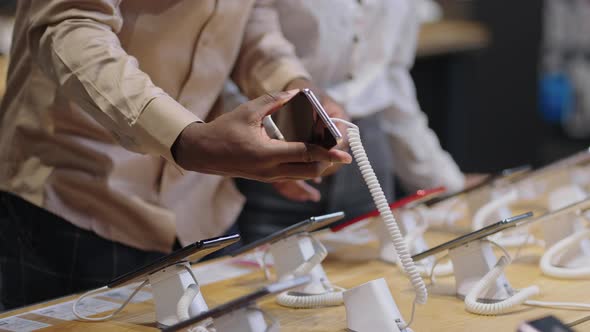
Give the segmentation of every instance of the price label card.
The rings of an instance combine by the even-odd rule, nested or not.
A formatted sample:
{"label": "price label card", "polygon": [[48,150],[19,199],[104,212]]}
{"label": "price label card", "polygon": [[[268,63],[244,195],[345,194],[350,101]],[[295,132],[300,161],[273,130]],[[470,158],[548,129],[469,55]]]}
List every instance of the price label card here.
{"label": "price label card", "polygon": [[9,318],[0,319],[0,331],[22,331],[24,332],[33,331],[47,327],[51,326],[51,325],[44,323],[34,321],[18,317],[7,317]]}

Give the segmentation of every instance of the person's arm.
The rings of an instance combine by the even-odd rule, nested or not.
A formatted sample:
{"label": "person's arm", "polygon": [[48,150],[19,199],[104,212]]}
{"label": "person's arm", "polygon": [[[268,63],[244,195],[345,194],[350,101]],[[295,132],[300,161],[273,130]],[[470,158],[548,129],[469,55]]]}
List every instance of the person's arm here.
{"label": "person's arm", "polygon": [[220,117],[209,123],[203,123],[194,115],[152,83],[148,75],[139,69],[137,60],[124,51],[116,34],[122,27],[122,18],[119,11],[120,0],[38,0],[26,2],[31,24],[28,38],[35,58],[46,75],[55,81],[62,94],[78,104],[113,134],[123,146],[131,150],[165,157],[187,170],[205,173],[244,177],[265,181],[274,181],[288,179],[315,178],[325,170],[322,162],[350,162],[350,156],[343,152],[307,147],[302,143],[290,143],[271,140],[263,135],[262,118],[276,110],[291,97],[294,93],[268,94],[240,106],[235,111]]}
{"label": "person's arm", "polygon": [[162,156],[173,162],[170,150],[178,135],[190,124],[201,120],[178,103],[161,89],[153,84],[148,75],[140,70],[136,59],[125,52],[116,34],[121,28],[123,22],[119,9],[120,0],[90,0],[84,1],[44,0],[42,1],[29,1],[29,13],[32,27],[29,32],[29,42],[35,58],[46,75],[59,85],[60,92],[79,105],[110,131],[123,146],[134,151]]}
{"label": "person's arm", "polygon": [[440,186],[444,186],[450,191],[457,191],[463,188],[465,180],[463,175],[450,155],[442,148],[436,135],[428,126],[427,118],[420,108],[416,96],[414,84],[409,72],[414,60],[418,29],[418,23],[410,14],[405,23],[405,30],[400,33],[395,57],[390,66],[390,81],[395,90],[395,102],[384,114],[384,128],[389,134],[395,160],[395,172],[405,189],[412,191]]}

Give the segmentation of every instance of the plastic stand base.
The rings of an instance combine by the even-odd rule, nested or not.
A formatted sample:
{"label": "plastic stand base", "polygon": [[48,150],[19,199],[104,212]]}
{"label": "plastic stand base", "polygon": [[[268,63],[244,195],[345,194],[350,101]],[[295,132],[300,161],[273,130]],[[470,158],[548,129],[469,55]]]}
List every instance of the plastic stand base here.
{"label": "plastic stand base", "polygon": [[354,288],[347,290],[343,294],[346,312],[347,326],[349,330],[357,332],[372,332],[377,331],[400,332],[399,324],[403,324],[401,315],[384,279],[380,278],[366,283]]}
{"label": "plastic stand base", "polygon": [[[276,242],[271,245],[269,250],[274,260],[274,265],[278,280],[291,276],[294,271],[316,254],[311,238],[302,234],[298,234]],[[328,278],[321,264],[317,264],[309,273],[311,280],[308,284],[292,290],[292,291],[310,294],[316,294],[325,293],[327,290],[324,285],[328,283]]]}
{"label": "plastic stand base", "polygon": [[[453,264],[456,286],[457,295],[460,299],[464,299],[473,286],[479,281],[495,266],[497,259],[489,242],[478,240],[462,246],[454,248],[449,250],[449,256]],[[503,272],[495,281],[479,300],[483,302],[495,302],[503,300],[512,295],[513,291]]]}
{"label": "plastic stand base", "polygon": [[[148,278],[151,285],[156,309],[156,317],[157,323],[161,326],[169,326],[178,322],[177,311],[177,306],[178,302],[183,295],[188,286],[195,283],[193,279],[184,266],[190,267],[189,262],[172,265],[157,272],[150,275]],[[189,309],[189,315],[193,316],[209,309],[201,293],[199,293],[194,300]]]}
{"label": "plastic stand base", "polygon": [[214,325],[217,332],[231,332],[235,331],[250,332],[263,332],[267,331],[267,324],[261,311],[253,308],[243,308],[214,319]]}

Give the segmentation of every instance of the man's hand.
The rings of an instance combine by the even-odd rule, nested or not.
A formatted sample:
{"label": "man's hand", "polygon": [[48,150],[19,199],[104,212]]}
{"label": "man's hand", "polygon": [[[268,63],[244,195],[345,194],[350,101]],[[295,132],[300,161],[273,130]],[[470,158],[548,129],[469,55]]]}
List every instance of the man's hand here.
{"label": "man's hand", "polygon": [[321,147],[297,142],[285,142],[269,138],[262,125],[262,119],[280,108],[299,91],[295,90],[281,93],[270,93],[241,105],[235,110],[223,115],[208,123],[193,123],[185,128],[172,147],[172,152],[177,163],[185,169],[205,173],[247,178],[267,182],[316,178],[322,174],[330,163],[351,163],[351,157],[348,153],[335,149],[327,150]]}

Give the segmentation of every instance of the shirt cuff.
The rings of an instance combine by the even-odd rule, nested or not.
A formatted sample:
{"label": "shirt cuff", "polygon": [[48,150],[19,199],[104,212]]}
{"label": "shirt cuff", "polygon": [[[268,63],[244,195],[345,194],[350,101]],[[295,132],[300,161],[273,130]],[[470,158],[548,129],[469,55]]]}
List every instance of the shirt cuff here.
{"label": "shirt cuff", "polygon": [[162,95],[151,100],[133,126],[138,132],[141,140],[148,153],[160,155],[172,163],[176,164],[171,152],[171,148],[178,137],[185,128],[192,123],[197,122],[204,122],[168,95]]}
{"label": "shirt cuff", "polygon": [[272,71],[265,73],[265,69],[259,72],[264,73],[264,77],[257,77],[259,81],[262,90],[256,92],[256,96],[262,95],[265,93],[270,92],[283,91],[287,85],[289,83],[295,79],[300,78],[306,79],[311,81],[311,76],[299,61],[282,60],[277,63]]}

